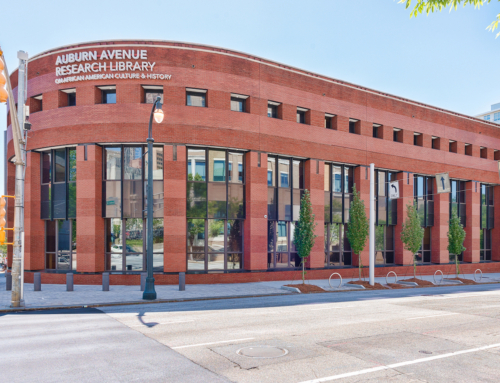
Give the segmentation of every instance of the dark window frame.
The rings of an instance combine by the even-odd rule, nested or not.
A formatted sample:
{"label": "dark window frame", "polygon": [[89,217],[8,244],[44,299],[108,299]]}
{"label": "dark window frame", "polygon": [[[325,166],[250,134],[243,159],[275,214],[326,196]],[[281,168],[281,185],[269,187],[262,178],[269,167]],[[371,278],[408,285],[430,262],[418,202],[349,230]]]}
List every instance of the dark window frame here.
{"label": "dark window frame", "polygon": [[[204,150],[205,166],[205,180],[199,181],[191,180],[186,176],[187,190],[189,191],[189,184],[205,184],[207,193],[206,200],[205,217],[197,217],[186,214],[186,232],[188,232],[190,220],[204,220],[204,252],[189,252],[189,248],[186,248],[186,269],[189,274],[206,273],[217,273],[240,272],[244,271],[244,228],[246,216],[246,164],[245,152],[236,150],[204,147],[191,147],[187,146],[188,159],[186,163],[185,175],[189,174],[189,150]],[[226,193],[225,210],[226,212],[225,217],[209,217],[209,203],[208,194],[209,184],[216,184],[220,185],[225,183]],[[225,152],[225,160],[224,181],[210,181],[210,169],[209,154],[210,150]],[[208,244],[209,235],[208,231],[210,221],[222,221],[224,229],[224,251],[210,251]],[[242,206],[241,217],[229,217],[230,206],[229,195],[229,189],[232,184],[241,186],[243,191]],[[241,251],[231,251],[228,249],[229,239],[228,227],[229,221],[237,221],[240,226],[242,246]],[[229,159],[231,152],[242,156],[242,171],[241,182],[230,182],[230,163]],[[188,256],[203,255],[204,259],[204,266],[203,270],[189,269]],[[223,269],[209,269],[209,257],[213,255],[221,255],[224,254]],[[235,269],[227,268],[231,261],[231,256],[239,256],[239,268]],[[239,164],[233,164],[238,167],[237,173],[240,180],[240,175]],[[192,174],[196,174],[196,169],[191,169]]]}

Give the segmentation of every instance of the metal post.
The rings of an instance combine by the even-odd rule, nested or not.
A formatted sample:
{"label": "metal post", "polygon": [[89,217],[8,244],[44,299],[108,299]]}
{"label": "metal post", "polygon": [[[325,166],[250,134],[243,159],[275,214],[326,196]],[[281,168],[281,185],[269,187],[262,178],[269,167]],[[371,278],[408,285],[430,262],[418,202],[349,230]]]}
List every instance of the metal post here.
{"label": "metal post", "polygon": [[41,273],[39,272],[35,272],[34,275],[34,291],[41,291]]}
{"label": "metal post", "polygon": [[11,273],[6,271],[5,273],[6,281],[6,291],[11,291],[12,289],[12,277]]}
{"label": "metal post", "polygon": [[185,291],[185,272],[180,272],[179,275],[179,291]]}
{"label": "metal post", "polygon": [[102,275],[102,287],[103,291],[109,291],[109,273],[105,272],[103,272]]}
{"label": "metal post", "polygon": [[66,283],[67,291],[74,291],[73,274],[74,273],[67,273],[66,276]]}
{"label": "metal post", "polygon": [[147,259],[146,263],[147,269],[147,274],[145,290],[143,294],[143,299],[148,300],[153,300],[157,298],[157,296],[154,285],[153,270],[153,144],[154,140],[152,137],[152,124],[154,112],[157,104],[162,99],[158,96],[153,105],[150,117],[147,142],[148,144],[148,153],[147,197]]}
{"label": "metal post", "polygon": [[17,119],[19,125],[17,134],[22,134],[19,138],[20,148],[20,158],[16,158],[15,185],[14,233],[13,248],[12,276],[13,280],[11,303],[11,307],[19,307],[24,306],[22,283],[23,281],[23,259],[22,238],[24,231],[24,182],[26,157],[25,148],[25,141],[22,136],[25,119],[25,106],[26,94],[25,90],[26,74],[26,68],[28,56],[26,52],[20,51],[18,53],[19,62],[18,77],[18,96]]}
{"label": "metal post", "polygon": [[144,273],[144,272],[140,274],[140,285],[141,291],[144,291],[145,289],[147,273],[148,272]]}
{"label": "metal post", "polygon": [[375,253],[375,186],[374,165],[372,162],[370,165],[370,197],[369,208],[370,212],[369,217],[369,284],[374,287],[374,275]]}

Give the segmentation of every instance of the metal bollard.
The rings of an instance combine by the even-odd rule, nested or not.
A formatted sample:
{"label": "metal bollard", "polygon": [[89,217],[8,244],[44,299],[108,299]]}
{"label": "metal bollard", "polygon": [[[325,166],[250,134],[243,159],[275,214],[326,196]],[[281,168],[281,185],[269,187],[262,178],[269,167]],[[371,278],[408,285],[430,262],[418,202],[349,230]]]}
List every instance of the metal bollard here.
{"label": "metal bollard", "polygon": [[180,272],[179,275],[179,291],[185,291],[185,272]]}
{"label": "metal bollard", "polygon": [[73,277],[73,273],[67,273],[66,276],[66,283],[67,291],[74,291]]}
{"label": "metal bollard", "polygon": [[140,275],[140,283],[141,291],[145,291],[146,281],[147,276],[147,272],[142,272]]}
{"label": "metal bollard", "polygon": [[10,272],[6,272],[5,274],[6,278],[6,291],[11,291],[12,289],[12,274]]}
{"label": "metal bollard", "polygon": [[109,273],[105,272],[106,273],[102,273],[102,287],[103,291],[109,291]]}
{"label": "metal bollard", "polygon": [[34,291],[41,291],[41,273],[39,272],[35,272],[34,275]]}

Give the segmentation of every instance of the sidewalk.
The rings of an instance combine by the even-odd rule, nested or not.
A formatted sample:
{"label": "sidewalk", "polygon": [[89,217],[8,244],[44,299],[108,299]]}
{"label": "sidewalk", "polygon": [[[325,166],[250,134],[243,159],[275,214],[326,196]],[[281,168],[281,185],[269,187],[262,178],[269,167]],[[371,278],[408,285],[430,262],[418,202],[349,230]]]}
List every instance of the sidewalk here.
{"label": "sidewalk", "polygon": [[[42,284],[42,291],[35,292],[33,284],[25,283],[24,287],[25,309],[33,309],[61,307],[99,306],[121,304],[148,303],[142,299],[142,293],[139,286],[124,286],[110,285],[110,291],[102,292],[102,286],[97,285],[74,285],[74,291],[66,292],[66,285],[54,284]],[[295,294],[293,292],[282,290],[281,286],[292,283],[293,281],[274,281],[270,282],[261,282],[228,284],[186,285],[186,291],[179,291],[178,285],[155,285],[158,301],[175,301],[260,296],[283,295]],[[0,311],[10,310],[11,291],[6,291],[6,279],[4,273],[0,273]],[[339,289],[331,289],[328,284],[328,280],[311,280],[306,283],[316,285],[330,291],[343,291],[351,289],[343,287]],[[484,274],[481,283],[500,282],[500,273]],[[386,284],[385,278],[375,278],[376,283]],[[423,276],[420,278],[433,282],[433,276]],[[332,287],[338,286],[339,280],[332,280]],[[472,279],[472,275],[461,275],[462,278]],[[395,278],[390,278],[388,283],[393,283]],[[352,279],[343,279],[344,284]],[[293,283],[301,283],[296,279]]]}

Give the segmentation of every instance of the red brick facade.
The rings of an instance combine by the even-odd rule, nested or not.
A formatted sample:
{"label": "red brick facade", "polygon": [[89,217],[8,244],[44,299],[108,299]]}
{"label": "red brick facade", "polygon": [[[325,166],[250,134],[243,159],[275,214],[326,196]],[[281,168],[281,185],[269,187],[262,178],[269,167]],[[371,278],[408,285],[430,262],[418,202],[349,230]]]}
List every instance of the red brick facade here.
{"label": "red brick facade", "polygon": [[[398,202],[398,223],[395,229],[395,264],[407,265],[412,257],[398,238],[407,205],[413,195],[413,175],[449,172],[451,178],[467,180],[466,203],[467,217],[464,262],[479,263],[480,183],[497,184],[499,175],[493,152],[500,149],[500,132],[498,125],[276,63],[246,54],[206,46],[152,41],[111,41],[75,45],[42,53],[30,60],[28,79],[28,102],[32,111],[26,175],[26,270],[44,270],[44,223],[40,218],[40,150],[60,146],[77,146],[77,273],[101,273],[104,269],[105,230],[102,215],[102,143],[146,143],[151,104],[144,104],[144,85],[163,86],[165,119],[154,127],[155,144],[164,144],[164,273],[186,272],[186,177],[187,145],[245,150],[245,173],[246,215],[244,229],[244,270],[253,272],[212,277],[202,274],[189,276],[188,283],[208,281],[234,282],[288,277],[290,272],[255,273],[267,268],[267,154],[305,159],[305,187],[309,189],[317,223],[317,241],[307,265],[314,269],[324,268],[324,238],[323,223],[324,201],[324,163],[354,164],[354,180],[368,211],[370,182],[367,167],[371,162],[378,168],[399,172],[402,198]],[[147,62],[156,62],[153,73],[170,74],[171,80],[155,80],[146,78],[89,80],[56,84],[56,56],[79,52],[113,50],[147,50]],[[431,230],[432,263],[448,263],[447,232],[449,213],[449,195],[434,195],[434,225]],[[495,186],[495,226],[493,230],[492,259],[500,262],[499,232],[500,228],[500,186]],[[206,89],[206,108],[186,106],[186,88]],[[99,86],[116,85],[116,104],[102,104]],[[249,96],[246,102],[246,114],[230,110],[231,93]],[[267,118],[267,100],[279,102],[278,118]],[[67,94],[60,90],[76,88],[76,106],[67,106]],[[14,167],[8,163],[8,193],[13,195]],[[297,123],[297,107],[308,109],[304,124]],[[8,159],[13,156],[12,133],[8,126]],[[158,279],[166,283],[175,283],[176,276],[165,274]],[[330,129],[324,129],[325,112],[333,116]],[[138,276],[115,276],[115,280],[128,283]],[[368,246],[361,254],[362,264],[368,266]],[[349,119],[357,120],[354,134],[349,132]],[[12,224],[13,208],[8,204],[8,225]],[[394,128],[401,129],[397,143],[393,139]],[[43,106],[31,97],[43,94]],[[373,124],[379,124],[377,139],[373,137]],[[13,86],[17,87],[17,72],[11,78]],[[470,155],[466,155],[465,143],[471,145]],[[317,275],[327,275],[328,271],[315,270]],[[107,65],[123,60],[106,60]],[[420,133],[414,146],[414,132]],[[455,141],[451,153],[449,141]],[[359,260],[353,255],[353,266]]]}

